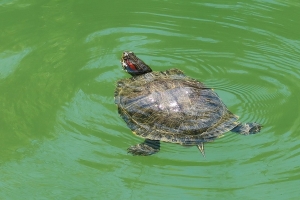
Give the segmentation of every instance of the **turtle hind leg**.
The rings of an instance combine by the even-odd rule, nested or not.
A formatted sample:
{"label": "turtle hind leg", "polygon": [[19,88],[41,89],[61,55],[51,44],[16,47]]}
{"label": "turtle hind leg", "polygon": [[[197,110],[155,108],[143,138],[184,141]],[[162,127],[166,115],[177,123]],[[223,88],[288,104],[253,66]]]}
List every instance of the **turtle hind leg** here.
{"label": "turtle hind leg", "polygon": [[156,153],[159,152],[160,148],[160,141],[158,140],[153,140],[145,139],[145,141],[143,143],[132,146],[127,149],[128,153],[130,153],[134,155],[143,156],[148,156]]}
{"label": "turtle hind leg", "polygon": [[244,135],[254,134],[260,132],[262,126],[259,124],[255,122],[251,123],[239,124],[230,131],[234,132]]}

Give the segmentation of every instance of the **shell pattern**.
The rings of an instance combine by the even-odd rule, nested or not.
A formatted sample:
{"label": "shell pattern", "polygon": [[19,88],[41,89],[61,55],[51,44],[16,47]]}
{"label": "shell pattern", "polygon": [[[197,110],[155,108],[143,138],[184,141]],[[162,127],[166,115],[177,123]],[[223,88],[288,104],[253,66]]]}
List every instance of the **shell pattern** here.
{"label": "shell pattern", "polygon": [[205,142],[213,141],[216,138],[229,131],[239,124],[238,117],[230,112],[215,92],[200,82],[185,75],[181,70],[175,69],[171,69],[163,72],[151,72],[127,79],[119,80],[115,92],[115,102],[118,106],[118,112],[127,124],[130,129],[137,135],[143,138],[181,144],[182,145],[196,145]]}

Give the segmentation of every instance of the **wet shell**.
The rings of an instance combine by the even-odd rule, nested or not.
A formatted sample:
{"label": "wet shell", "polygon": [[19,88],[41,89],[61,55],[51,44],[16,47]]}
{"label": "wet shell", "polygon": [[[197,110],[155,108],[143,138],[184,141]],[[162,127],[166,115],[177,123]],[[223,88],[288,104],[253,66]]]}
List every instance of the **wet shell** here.
{"label": "wet shell", "polygon": [[183,72],[177,69],[171,69],[163,72],[152,72],[127,79],[120,80],[117,84],[115,95],[115,102],[118,106],[118,112],[133,132],[140,137],[155,140],[160,140],[165,142],[178,143],[184,145],[196,145],[202,142],[210,142],[224,133],[229,131],[237,125],[238,116],[232,114],[214,91],[196,80],[184,75]]}

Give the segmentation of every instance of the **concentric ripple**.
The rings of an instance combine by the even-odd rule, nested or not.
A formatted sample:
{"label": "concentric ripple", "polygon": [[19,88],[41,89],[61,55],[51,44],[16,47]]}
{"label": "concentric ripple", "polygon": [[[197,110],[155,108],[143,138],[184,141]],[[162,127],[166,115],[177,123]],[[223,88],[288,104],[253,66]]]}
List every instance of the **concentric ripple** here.
{"label": "concentric ripple", "polygon": [[[0,199],[38,198],[59,199],[166,199],[299,199],[299,173],[300,147],[299,143],[300,121],[300,95],[299,90],[300,70],[300,43],[299,34],[300,4],[295,1],[269,0],[196,2],[192,1],[160,1],[154,0],[137,2],[130,0],[125,2],[106,1],[76,2],[72,4],[68,2],[40,1],[32,5],[3,1],[0,5],[0,15],[9,15],[3,23],[3,33],[0,37],[4,43],[0,49],[0,59],[4,67],[0,68],[0,95],[2,116],[0,125],[2,146],[1,152]],[[256,122],[263,125],[261,133],[245,136],[229,132],[225,136],[205,145],[205,158],[196,147],[188,147],[162,142],[160,153],[147,157],[133,156],[127,153],[127,147],[144,141],[133,134],[118,114],[113,98],[117,80],[130,77],[120,66],[121,53],[126,50],[132,50],[155,71],[177,68],[215,90],[231,112],[240,116],[240,122]],[[10,154],[22,155],[16,158]]]}

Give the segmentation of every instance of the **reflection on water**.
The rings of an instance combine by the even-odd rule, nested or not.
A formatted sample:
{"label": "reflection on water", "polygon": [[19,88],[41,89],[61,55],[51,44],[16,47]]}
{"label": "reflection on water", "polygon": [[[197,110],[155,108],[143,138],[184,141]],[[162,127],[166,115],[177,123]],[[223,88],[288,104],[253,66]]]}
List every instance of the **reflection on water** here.
{"label": "reflection on water", "polygon": [[[0,18],[5,19],[0,25],[1,30],[5,30],[0,36],[0,169],[0,199],[38,199],[42,196],[46,199],[121,199],[176,199],[181,198],[196,199],[237,198],[254,199],[271,198],[295,199],[300,195],[296,187],[299,183],[299,111],[300,43],[297,29],[300,10],[300,4],[292,1],[279,1],[220,2],[206,3],[187,1],[151,1],[140,3],[129,1],[126,5],[134,5],[134,9],[125,9],[121,2],[117,5],[109,1],[81,3],[30,0],[26,5],[16,1],[0,1]],[[123,50],[132,50],[155,70],[164,70],[176,67],[181,69],[188,75],[201,81],[216,91],[231,111],[240,116],[241,122],[255,121],[264,125],[261,133],[246,137],[228,132],[224,137],[206,145],[206,158],[202,157],[196,147],[188,148],[173,144],[163,143],[158,154],[148,157],[137,157],[127,154],[126,148],[143,140],[132,134],[117,112],[113,97],[116,81],[129,76],[122,69],[119,60]]]}
{"label": "reflection on water", "polygon": [[0,54],[1,69],[0,78],[1,79],[3,79],[13,73],[20,64],[21,60],[32,50],[29,49],[25,49],[20,52],[16,53],[12,52],[4,52]]}

